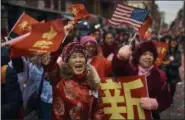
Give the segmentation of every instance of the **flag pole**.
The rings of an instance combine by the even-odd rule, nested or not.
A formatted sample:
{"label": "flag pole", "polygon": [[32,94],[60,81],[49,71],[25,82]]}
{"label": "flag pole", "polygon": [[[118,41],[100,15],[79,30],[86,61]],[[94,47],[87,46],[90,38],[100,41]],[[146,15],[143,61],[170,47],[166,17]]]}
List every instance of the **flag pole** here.
{"label": "flag pole", "polygon": [[[68,35],[70,30],[68,31],[67,31],[63,39],[62,43],[64,43],[65,40]],[[73,26],[75,23],[74,19],[71,23],[72,23]]]}
{"label": "flag pole", "polygon": [[65,40],[69,33],[70,32],[66,32],[66,33],[63,39],[62,43],[64,43]]}
{"label": "flag pole", "polygon": [[136,31],[134,35],[131,39],[130,42],[131,45],[134,39],[135,40],[137,33]]}
{"label": "flag pole", "polygon": [[26,13],[24,11],[19,18],[14,25],[7,36],[7,40],[15,27],[15,25],[19,22],[21,17]]}

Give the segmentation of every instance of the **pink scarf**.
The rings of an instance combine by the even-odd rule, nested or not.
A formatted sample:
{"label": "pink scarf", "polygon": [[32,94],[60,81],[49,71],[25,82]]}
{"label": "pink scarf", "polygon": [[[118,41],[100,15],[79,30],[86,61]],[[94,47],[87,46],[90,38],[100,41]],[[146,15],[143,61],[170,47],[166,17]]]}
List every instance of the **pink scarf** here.
{"label": "pink scarf", "polygon": [[138,66],[138,75],[140,76],[145,75],[146,76],[150,75],[151,69],[153,68],[153,64],[152,66],[148,68],[144,68],[140,66]]}

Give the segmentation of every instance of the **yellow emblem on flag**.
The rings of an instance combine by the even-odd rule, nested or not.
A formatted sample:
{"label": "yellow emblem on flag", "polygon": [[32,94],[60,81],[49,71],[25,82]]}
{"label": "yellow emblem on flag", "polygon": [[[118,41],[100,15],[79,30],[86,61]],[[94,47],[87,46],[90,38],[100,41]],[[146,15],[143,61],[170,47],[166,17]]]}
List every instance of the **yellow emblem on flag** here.
{"label": "yellow emblem on flag", "polygon": [[52,40],[57,34],[58,33],[54,30],[52,26],[50,27],[50,31],[48,31],[48,32],[43,34],[42,37],[42,38],[46,38],[48,40]]}
{"label": "yellow emblem on flag", "polygon": [[40,40],[36,42],[35,42],[33,46],[34,47],[42,49],[49,49],[52,44],[54,44],[50,41]]}
{"label": "yellow emblem on flag", "polygon": [[164,54],[167,50],[163,47],[161,50],[161,54]]}
{"label": "yellow emblem on flag", "polygon": [[75,8],[72,8],[72,13],[76,16],[77,15],[79,11]]}
{"label": "yellow emblem on flag", "polygon": [[31,30],[31,27],[28,21],[23,21],[22,23],[18,25],[21,30],[24,31],[26,30],[29,31]]}
{"label": "yellow emblem on flag", "polygon": [[36,55],[45,54],[49,52],[46,50],[33,49],[30,49],[28,50],[32,52]]}
{"label": "yellow emblem on flag", "polygon": [[57,34],[57,33],[53,28],[52,26],[51,26],[49,31],[45,33],[43,33],[42,38],[46,40],[41,40],[37,41],[33,44],[33,48],[48,49],[49,49],[52,44],[53,46],[53,42],[49,40],[52,40]]}

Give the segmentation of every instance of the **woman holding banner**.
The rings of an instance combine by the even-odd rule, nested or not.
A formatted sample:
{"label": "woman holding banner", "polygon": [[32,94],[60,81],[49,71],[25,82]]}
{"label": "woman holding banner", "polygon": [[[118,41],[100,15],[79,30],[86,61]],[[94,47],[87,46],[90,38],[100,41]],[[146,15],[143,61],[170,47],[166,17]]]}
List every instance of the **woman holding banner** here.
{"label": "woman holding banner", "polygon": [[[147,98],[141,98],[140,101],[141,107],[146,110],[150,110],[152,111],[152,115],[154,119],[160,119],[159,112],[160,112],[166,109],[170,106],[171,102],[171,97],[169,94],[168,87],[166,83],[166,79],[167,79],[164,72],[154,65],[154,63],[157,57],[157,50],[155,46],[152,41],[145,41],[147,42],[143,42],[134,50],[133,55],[131,50],[133,46],[127,45],[123,47],[119,50],[117,55],[114,56],[112,63],[113,72],[118,76],[127,76],[138,75],[142,75],[146,76],[148,89],[149,97]],[[131,56],[132,54],[132,58],[131,60]]]}

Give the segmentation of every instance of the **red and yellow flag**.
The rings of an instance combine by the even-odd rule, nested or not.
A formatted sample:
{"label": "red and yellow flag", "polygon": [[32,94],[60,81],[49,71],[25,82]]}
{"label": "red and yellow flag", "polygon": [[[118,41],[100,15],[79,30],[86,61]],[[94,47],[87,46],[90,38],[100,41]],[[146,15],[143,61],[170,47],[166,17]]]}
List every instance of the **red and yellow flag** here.
{"label": "red and yellow flag", "polygon": [[76,22],[82,19],[85,19],[89,17],[89,14],[85,8],[83,4],[75,4],[73,5],[68,8],[71,13],[72,11],[72,15],[73,13],[75,17],[74,20]]}
{"label": "red and yellow flag", "polygon": [[149,27],[152,23],[151,17],[148,15],[145,20],[143,24],[141,26],[139,30],[139,32],[140,36],[144,39],[145,38],[145,34]]}
{"label": "red and yellow flag", "polygon": [[15,24],[12,29],[12,31],[19,35],[22,35],[31,31],[32,29],[31,25],[32,27],[33,24],[40,23],[32,17],[25,13],[25,12],[23,13],[22,14]]}
{"label": "red and yellow flag", "polygon": [[59,20],[56,20],[44,23],[34,24],[32,26],[32,31],[16,38],[13,40],[9,41],[10,49],[11,47],[10,57],[13,58],[23,56],[32,56],[49,52],[53,52],[57,50],[59,47],[64,37],[65,33],[64,34],[63,24],[61,19],[57,19]]}
{"label": "red and yellow flag", "polygon": [[158,56],[155,62],[156,65],[159,66],[162,64],[164,58],[167,53],[168,49],[168,43],[164,43],[156,41],[154,41],[155,44],[157,48]]}

